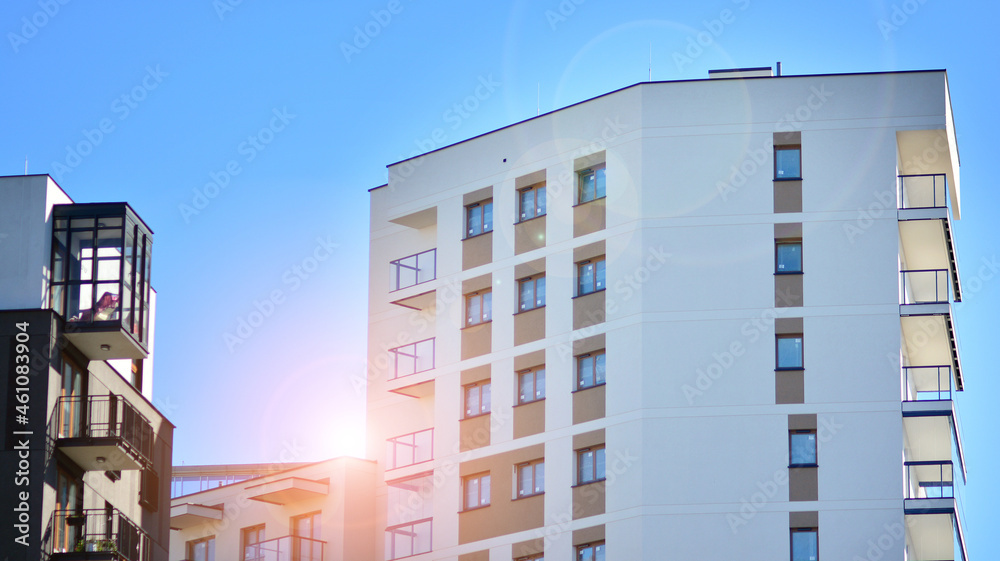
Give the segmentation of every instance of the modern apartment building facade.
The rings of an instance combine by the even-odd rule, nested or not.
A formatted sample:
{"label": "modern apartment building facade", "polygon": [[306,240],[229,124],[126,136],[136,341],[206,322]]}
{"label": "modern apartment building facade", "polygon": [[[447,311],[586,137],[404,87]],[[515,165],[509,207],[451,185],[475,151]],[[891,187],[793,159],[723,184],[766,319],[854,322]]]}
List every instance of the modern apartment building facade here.
{"label": "modern apartment building facade", "polygon": [[4,484],[0,486],[0,549],[9,560],[43,560],[96,559],[122,561],[166,561],[169,536],[169,489],[173,426],[152,404],[155,292],[150,286],[153,233],[127,203],[76,204],[48,175],[0,177],[0,339],[0,361],[4,366],[2,388],[4,446],[0,461]]}
{"label": "modern apartment building facade", "polygon": [[769,69],[712,72],[709,79],[638,84],[389,166],[389,184],[371,190],[368,410],[369,457],[376,460],[376,559],[475,561],[529,559],[889,559],[917,561],[965,559],[960,503],[966,470],[952,396],[964,386],[951,307],[962,295],[950,223],[960,218],[959,161],[946,72],[932,71],[773,77]]}

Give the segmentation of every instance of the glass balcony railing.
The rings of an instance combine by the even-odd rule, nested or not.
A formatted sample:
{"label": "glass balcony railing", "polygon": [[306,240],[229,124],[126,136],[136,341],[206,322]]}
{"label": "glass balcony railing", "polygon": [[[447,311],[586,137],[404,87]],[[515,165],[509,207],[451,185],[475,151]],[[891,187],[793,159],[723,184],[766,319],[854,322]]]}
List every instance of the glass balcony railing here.
{"label": "glass balcony railing", "polygon": [[391,291],[399,290],[434,280],[436,276],[436,248],[389,262],[392,268]]}
{"label": "glass balcony railing", "polygon": [[325,542],[318,540],[297,536],[284,536],[246,546],[243,561],[323,561]]}
{"label": "glass balcony railing", "polygon": [[904,462],[906,473],[906,490],[905,499],[955,499],[954,470],[952,461],[924,461],[922,462]]}
{"label": "glass balcony railing", "polygon": [[900,209],[935,208],[944,208],[948,206],[948,200],[947,179],[945,174],[923,174],[919,175],[898,175],[899,187],[899,198],[898,203]]}
{"label": "glass balcony railing", "polygon": [[943,365],[939,366],[911,366],[903,367],[906,394],[903,401],[911,402],[918,401],[932,401],[951,400],[953,388],[952,370],[950,366]]}
{"label": "glass balcony railing", "polygon": [[948,269],[924,269],[922,270],[906,270],[900,271],[902,296],[901,303],[906,304],[946,303],[950,300],[951,275]]}
{"label": "glass balcony railing", "polygon": [[53,561],[63,557],[70,558],[79,558],[80,554],[104,554],[100,557],[124,561],[149,561],[153,558],[149,536],[117,509],[82,509],[80,510],[58,510],[53,512],[44,545],[45,550]]}

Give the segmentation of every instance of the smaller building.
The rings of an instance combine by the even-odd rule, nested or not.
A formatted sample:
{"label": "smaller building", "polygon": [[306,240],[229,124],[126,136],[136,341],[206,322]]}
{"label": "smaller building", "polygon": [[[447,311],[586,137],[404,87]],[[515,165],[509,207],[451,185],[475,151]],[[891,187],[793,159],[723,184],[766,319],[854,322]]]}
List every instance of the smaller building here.
{"label": "smaller building", "polygon": [[373,498],[376,467],[375,462],[349,457],[341,457],[313,463],[284,464],[280,470],[266,464],[209,466],[189,466],[175,469],[173,490],[185,492],[192,488],[205,490],[173,497],[171,507],[170,561],[259,560],[320,561],[362,560],[374,558],[374,507]]}

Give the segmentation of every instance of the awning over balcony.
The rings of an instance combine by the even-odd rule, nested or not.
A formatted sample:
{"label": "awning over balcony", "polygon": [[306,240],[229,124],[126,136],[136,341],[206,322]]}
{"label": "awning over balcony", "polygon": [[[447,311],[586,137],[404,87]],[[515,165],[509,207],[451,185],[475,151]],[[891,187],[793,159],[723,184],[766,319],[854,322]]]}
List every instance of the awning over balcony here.
{"label": "awning over balcony", "polygon": [[185,504],[172,505],[170,523],[172,529],[183,529],[209,522],[222,520],[223,516],[223,511],[222,507],[209,506],[191,503],[183,503]]}
{"label": "awning over balcony", "polygon": [[246,488],[250,499],[268,503],[282,505],[296,502],[316,497],[326,496],[329,492],[329,483],[294,477],[282,479]]}

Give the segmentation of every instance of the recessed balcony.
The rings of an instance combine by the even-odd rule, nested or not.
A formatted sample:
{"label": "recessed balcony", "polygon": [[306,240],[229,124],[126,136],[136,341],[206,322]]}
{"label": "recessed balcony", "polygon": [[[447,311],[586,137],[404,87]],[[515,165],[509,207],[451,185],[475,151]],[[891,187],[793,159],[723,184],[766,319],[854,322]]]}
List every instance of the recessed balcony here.
{"label": "recessed balcony", "polygon": [[955,466],[949,461],[912,461],[904,463],[905,479],[904,510],[907,533],[907,558],[919,561],[962,560],[966,559],[964,533],[961,520],[961,482],[955,478]]}
{"label": "recessed balcony", "polygon": [[436,286],[431,282],[437,279],[437,253],[436,248],[398,259],[390,262],[390,288],[394,299],[391,303],[404,307],[420,311],[427,310],[435,306],[436,296]]}
{"label": "recessed balcony", "polygon": [[51,561],[147,561],[152,558],[151,540],[147,534],[117,509],[58,510],[53,512],[45,540],[45,549]]}
{"label": "recessed balcony", "polygon": [[927,174],[923,175],[898,175],[898,213],[902,260],[908,271],[946,271],[942,280],[951,281],[954,301],[961,301],[961,289],[951,225],[951,210],[946,174]]}
{"label": "recessed balcony", "polygon": [[323,561],[326,542],[299,536],[284,536],[246,546],[244,551],[245,561]]}
{"label": "recessed balcony", "polygon": [[154,436],[149,421],[130,404],[122,395],[113,395],[81,397],[61,397],[57,402],[49,430],[57,448],[84,470],[109,471],[141,469],[152,464]]}
{"label": "recessed balcony", "polygon": [[53,209],[53,232],[50,277],[50,307],[65,319],[64,335],[91,360],[140,359],[147,357],[150,319],[150,276],[152,256],[152,232],[126,203],[57,205]]}

